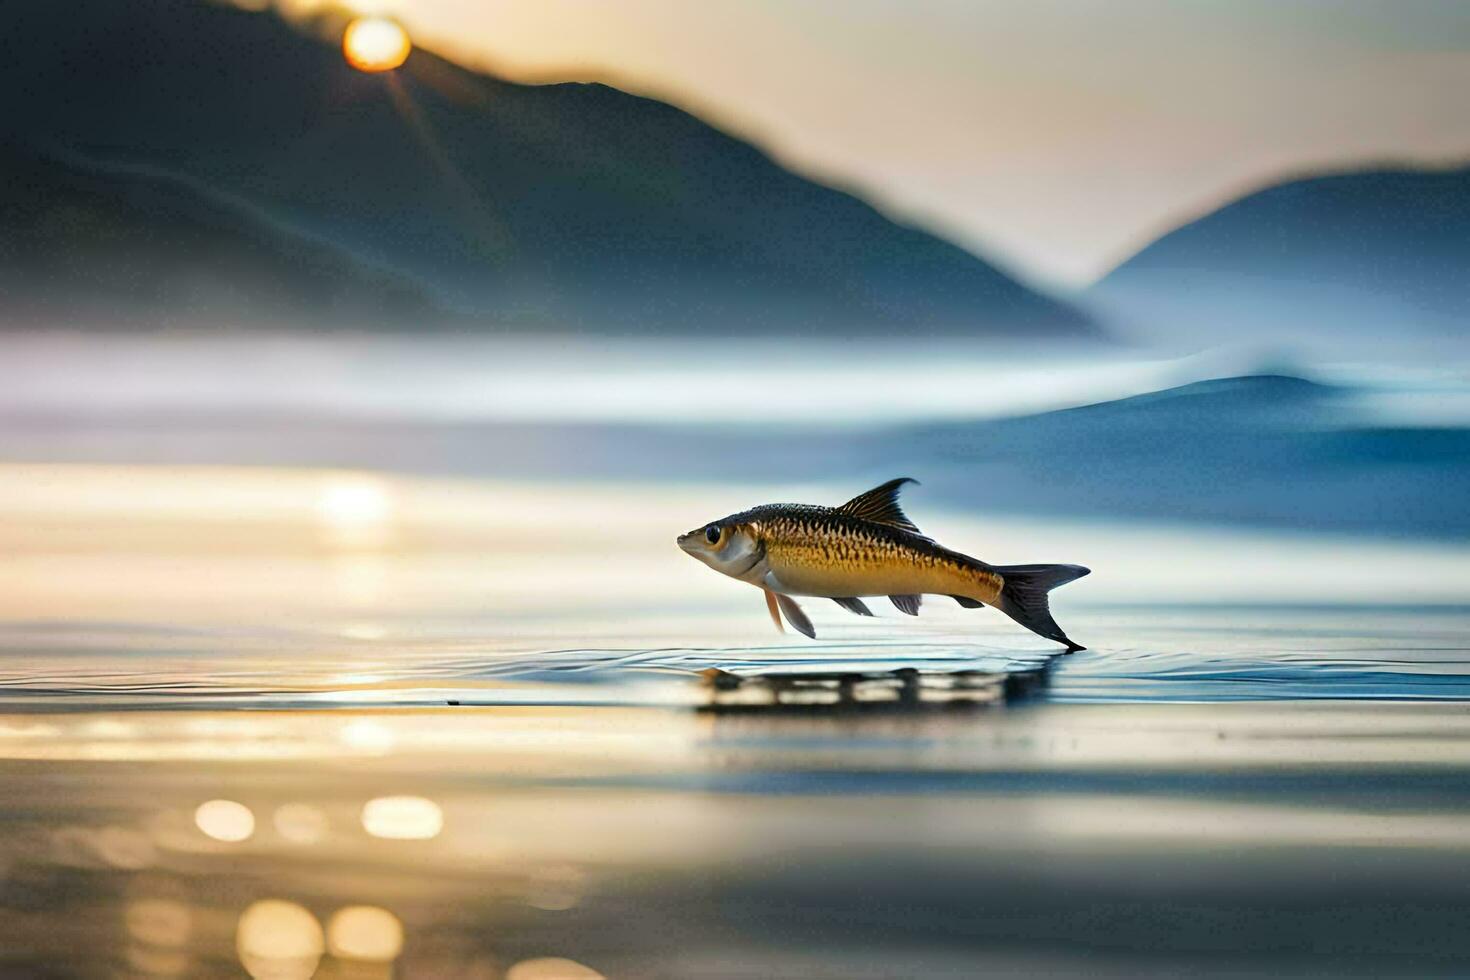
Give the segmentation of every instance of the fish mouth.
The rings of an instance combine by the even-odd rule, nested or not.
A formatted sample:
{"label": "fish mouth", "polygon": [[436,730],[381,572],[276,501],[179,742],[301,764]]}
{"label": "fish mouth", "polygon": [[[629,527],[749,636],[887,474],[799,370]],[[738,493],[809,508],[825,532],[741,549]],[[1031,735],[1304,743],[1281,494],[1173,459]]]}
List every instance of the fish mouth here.
{"label": "fish mouth", "polygon": [[694,539],[694,532],[690,532],[676,536],[676,543],[680,549],[688,553],[693,553],[697,545]]}

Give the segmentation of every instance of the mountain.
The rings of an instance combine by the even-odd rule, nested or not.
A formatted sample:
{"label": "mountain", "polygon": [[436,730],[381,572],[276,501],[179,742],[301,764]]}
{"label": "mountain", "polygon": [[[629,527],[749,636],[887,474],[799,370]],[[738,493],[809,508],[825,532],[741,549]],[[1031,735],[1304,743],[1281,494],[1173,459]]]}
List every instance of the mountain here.
{"label": "mountain", "polygon": [[872,458],[891,459],[910,469],[927,466],[937,492],[958,504],[1001,511],[1158,520],[1458,539],[1470,538],[1470,428],[1379,423],[1360,390],[1278,375],[1255,375],[1205,381],[1110,402],[1013,419],[928,426],[895,434],[869,449]]}
{"label": "mountain", "polygon": [[215,198],[178,181],[151,175],[98,172],[0,144],[0,290],[6,312],[18,322],[44,322],[63,312],[73,323],[128,326],[151,325],[187,327],[218,322],[270,323],[304,315],[323,325],[373,325],[440,314],[417,287],[398,276],[357,263],[335,248],[288,232],[241,207]]}
{"label": "mountain", "polygon": [[1114,269],[1085,295],[1089,305],[1124,328],[1133,325],[1159,337],[1214,343],[1240,339],[1291,339],[1307,337],[1335,340],[1420,337],[1432,340],[1470,335],[1470,168],[1454,170],[1376,170],[1335,174],[1285,182],[1244,197],[1162,236]]}
{"label": "mountain", "polygon": [[396,72],[369,76],[347,66],[338,47],[344,20],[331,12],[305,22],[193,0],[18,1],[7,5],[7,33],[17,42],[0,62],[11,137],[103,170],[158,172],[247,205],[279,226],[426,285],[435,301],[489,325],[527,319],[572,329],[630,333],[944,333],[1015,338],[1097,336],[1097,327],[1079,311],[1018,284],[976,256],[923,231],[891,221],[858,198],[788,172],[758,150],[669,105],[595,84],[520,85],[466,70],[420,49]]}
{"label": "mountain", "polygon": [[1020,417],[901,425],[869,431],[848,425],[622,424],[444,421],[399,416],[327,415],[296,409],[158,409],[140,416],[100,402],[67,409],[10,407],[0,422],[0,458],[42,461],[310,465],[518,479],[706,482],[717,495],[726,491],[733,473],[745,484],[835,483],[868,487],[899,474],[922,479],[925,499],[970,514],[1042,516],[1361,534],[1470,542],[1470,427],[1375,423],[1363,390],[1277,375],[1256,375],[1207,381],[1087,406]]}

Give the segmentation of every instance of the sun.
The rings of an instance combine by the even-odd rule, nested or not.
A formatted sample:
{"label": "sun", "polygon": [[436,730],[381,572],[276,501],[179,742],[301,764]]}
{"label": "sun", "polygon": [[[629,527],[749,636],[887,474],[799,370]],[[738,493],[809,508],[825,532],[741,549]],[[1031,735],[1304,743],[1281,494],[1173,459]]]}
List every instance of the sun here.
{"label": "sun", "polygon": [[410,38],[402,26],[391,19],[380,17],[363,17],[353,20],[347,27],[343,37],[343,51],[348,62],[354,67],[365,72],[381,72],[395,69],[404,63],[412,48]]}

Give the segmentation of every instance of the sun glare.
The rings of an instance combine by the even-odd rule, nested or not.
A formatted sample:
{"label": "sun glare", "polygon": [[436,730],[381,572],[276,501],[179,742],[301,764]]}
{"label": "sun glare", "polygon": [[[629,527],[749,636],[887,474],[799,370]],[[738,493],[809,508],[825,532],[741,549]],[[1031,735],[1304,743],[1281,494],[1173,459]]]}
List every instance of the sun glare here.
{"label": "sun glare", "polygon": [[348,26],[343,37],[343,49],[348,62],[357,69],[366,72],[382,72],[398,68],[406,61],[412,46],[408,34],[402,26],[390,19],[379,17],[365,17],[353,20]]}

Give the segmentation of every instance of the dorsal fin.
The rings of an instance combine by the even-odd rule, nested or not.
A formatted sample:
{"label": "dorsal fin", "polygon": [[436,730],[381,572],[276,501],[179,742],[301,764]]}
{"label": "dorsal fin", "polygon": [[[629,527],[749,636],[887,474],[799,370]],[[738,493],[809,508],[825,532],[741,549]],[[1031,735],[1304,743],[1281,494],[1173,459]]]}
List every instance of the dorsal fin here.
{"label": "dorsal fin", "polygon": [[836,509],[841,513],[871,522],[895,527],[918,534],[923,532],[903,513],[898,500],[900,490],[906,483],[913,483],[917,485],[918,481],[907,477],[892,480],[859,495]]}

